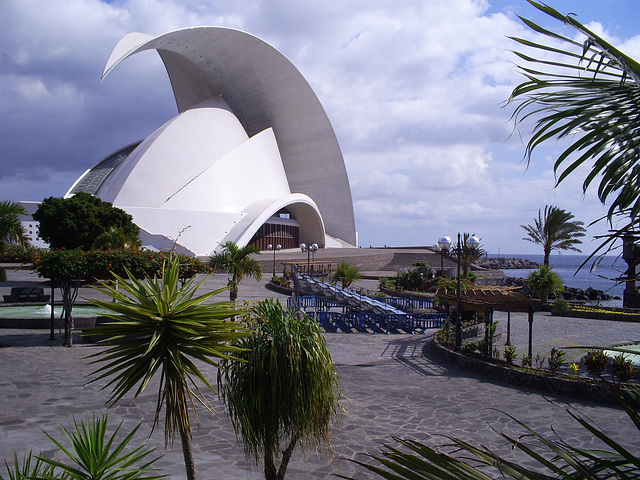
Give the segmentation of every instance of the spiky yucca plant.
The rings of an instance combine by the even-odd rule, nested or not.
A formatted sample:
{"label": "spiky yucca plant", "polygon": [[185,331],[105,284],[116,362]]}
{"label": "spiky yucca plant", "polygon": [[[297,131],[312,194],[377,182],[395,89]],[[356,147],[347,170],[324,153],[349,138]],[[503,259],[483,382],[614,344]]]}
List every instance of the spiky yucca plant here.
{"label": "spiky yucca plant", "polygon": [[[29,452],[20,462],[16,453],[14,451],[14,462],[12,466],[5,460],[5,465],[7,473],[7,480],[26,480],[42,478],[50,478],[53,474],[53,466],[49,465],[41,460],[33,456],[32,452]],[[5,480],[4,476],[0,475],[0,480]]]}
{"label": "spiky yucca plant", "polygon": [[[88,419],[79,423],[74,419],[75,432],[61,428],[72,446],[69,448],[46,432],[47,437],[72,461],[67,463],[42,456],[38,456],[39,460],[63,472],[53,477],[71,480],[154,480],[166,477],[151,466],[162,457],[146,458],[155,450],[141,445],[127,452],[127,447],[142,424],[139,424],[118,443],[116,439],[122,425],[122,421],[110,436],[107,437],[108,417],[105,415]],[[46,474],[41,478],[50,478]]]}
{"label": "spiky yucca plant", "polygon": [[120,289],[103,284],[98,290],[117,302],[91,300],[94,304],[111,312],[108,316],[113,321],[97,326],[86,334],[105,338],[101,342],[109,347],[91,356],[93,363],[102,363],[101,367],[92,373],[93,381],[108,379],[105,388],[114,387],[108,402],[113,404],[132,391],[134,400],[142,393],[156,374],[160,375],[154,425],[154,429],[164,407],[165,413],[165,438],[168,443],[178,433],[181,439],[188,479],[193,480],[196,476],[191,443],[192,431],[189,410],[196,414],[196,402],[213,413],[213,408],[197,383],[214,392],[214,388],[201,371],[197,362],[217,366],[217,359],[231,359],[231,355],[240,351],[238,346],[231,345],[232,341],[242,338],[248,334],[241,324],[229,321],[239,311],[229,302],[204,303],[223,289],[196,296],[196,292],[205,280],[195,283],[195,277],[180,287],[178,258],[163,264],[162,278],[138,280],[128,273],[128,279],[114,275]]}

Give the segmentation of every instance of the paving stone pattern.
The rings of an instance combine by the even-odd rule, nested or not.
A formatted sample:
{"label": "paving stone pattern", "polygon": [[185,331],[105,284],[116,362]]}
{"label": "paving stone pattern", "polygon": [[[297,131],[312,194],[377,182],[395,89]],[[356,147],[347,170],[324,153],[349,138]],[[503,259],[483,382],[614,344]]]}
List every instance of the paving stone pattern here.
{"label": "paving stone pattern", "polygon": [[[511,414],[539,431],[550,434],[553,427],[569,444],[594,447],[598,443],[564,412],[566,404],[595,420],[617,439],[628,443],[636,452],[640,450],[639,434],[621,409],[553,396],[544,397],[539,393],[492,382],[437,363],[420,353],[430,335],[325,334],[340,375],[344,412],[333,429],[333,455],[296,451],[287,473],[289,479],[325,479],[336,473],[363,479],[376,478],[348,459],[367,460],[366,453],[377,453],[381,445],[395,435],[415,439],[433,445],[446,442],[440,435],[451,435],[479,444],[496,447],[507,457],[528,461],[509,449],[496,431],[518,436],[525,432],[505,415]],[[151,434],[155,404],[155,384],[134,403],[123,401],[109,410],[104,404],[108,393],[100,389],[104,383],[87,383],[88,375],[94,368],[86,357],[101,347],[79,343],[73,348],[60,347],[60,339],[50,342],[48,331],[0,330],[0,457],[11,461],[15,450],[20,457],[30,450],[55,456],[55,449],[42,430],[62,439],[61,424],[71,428],[74,418],[81,420],[90,415],[108,412],[112,428],[122,421],[127,431],[142,422],[137,439],[165,455],[158,465],[175,480],[185,478],[179,441],[165,450],[162,427]],[[246,461],[220,401],[214,397],[218,418],[200,410],[200,427],[194,427],[196,465],[201,479],[263,479],[261,467]],[[534,343],[542,350],[569,342],[607,344],[640,339],[640,325],[558,318],[540,313],[534,323]],[[525,315],[513,314],[512,319],[512,341],[524,352],[527,341],[527,324]],[[255,299],[273,295],[260,283],[248,281],[240,286],[241,298]],[[225,282],[226,277],[215,275],[204,288],[212,288]],[[500,316],[500,329],[506,328],[506,316]],[[206,368],[209,378],[216,378],[214,369]]]}

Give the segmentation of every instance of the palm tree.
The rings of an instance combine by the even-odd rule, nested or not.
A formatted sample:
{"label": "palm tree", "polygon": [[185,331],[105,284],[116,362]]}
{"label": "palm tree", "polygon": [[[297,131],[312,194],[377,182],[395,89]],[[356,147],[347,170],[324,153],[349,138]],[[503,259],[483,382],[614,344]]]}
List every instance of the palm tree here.
{"label": "palm tree", "polygon": [[530,272],[525,281],[525,282],[539,297],[543,305],[544,304],[548,304],[548,294],[554,294],[563,289],[563,284],[561,278],[556,273],[552,271],[553,269],[547,265],[539,265],[538,270],[534,270]]}
{"label": "palm tree", "polygon": [[19,215],[27,215],[26,211],[19,203],[5,200],[0,202],[0,255],[4,255],[7,244],[11,242],[26,245],[29,239],[21,225]]}
{"label": "palm tree", "polygon": [[570,250],[580,252],[576,245],[581,244],[582,240],[579,238],[584,236],[585,228],[582,226],[584,222],[572,220],[575,217],[571,213],[553,206],[546,205],[543,212],[539,210],[537,219],[534,219],[534,225],[519,225],[526,231],[528,236],[522,239],[539,245],[543,247],[544,259],[543,264],[549,267],[549,257],[552,250]]}
{"label": "palm tree", "polygon": [[[218,385],[237,435],[242,438],[246,455],[258,462],[263,457],[266,480],[282,480],[297,442],[307,446],[320,446],[329,442],[329,426],[339,407],[338,378],[326,342],[317,322],[300,312],[286,308],[277,300],[268,298],[257,303],[248,316],[248,326],[253,329],[253,336],[235,342],[236,346],[245,349],[237,355],[245,362],[223,361],[218,374]],[[276,470],[276,459],[284,442],[286,447],[282,452],[280,465]]]}
{"label": "palm tree", "polygon": [[[533,134],[527,145],[526,156],[529,162],[536,147],[557,139],[570,138],[571,143],[556,160],[554,167],[559,183],[582,165],[591,165],[591,170],[583,182],[584,191],[599,178],[598,195],[603,204],[611,200],[606,218],[610,224],[618,217],[627,222],[611,230],[594,254],[625,234],[636,232],[640,210],[640,124],[636,119],[640,106],[640,63],[626,55],[579,22],[571,15],[564,15],[544,4],[529,0],[534,7],[582,33],[586,38],[583,43],[541,27],[532,21],[521,18],[528,27],[552,40],[552,46],[521,38],[511,37],[527,50],[542,53],[515,52],[524,65],[518,66],[527,79],[514,89],[508,101],[518,103],[513,115],[517,123],[533,119],[537,122]],[[558,47],[561,42],[565,48]]]}
{"label": "palm tree", "polygon": [[475,234],[466,233],[463,233],[462,246],[462,251],[460,259],[461,263],[462,273],[462,278],[468,278],[468,272],[472,263],[482,258],[487,252],[480,246],[476,248],[472,248],[467,246],[467,242],[470,237],[475,237]]}
{"label": "palm tree", "polygon": [[194,276],[180,288],[179,266],[177,257],[163,264],[161,282],[158,278],[139,280],[128,273],[128,280],[113,274],[119,283],[120,291],[103,283],[97,290],[113,299],[118,303],[91,299],[94,304],[111,312],[108,316],[112,321],[96,327],[86,334],[106,338],[102,341],[109,347],[92,355],[93,363],[103,363],[93,374],[93,381],[108,378],[106,387],[114,387],[109,399],[111,406],[133,390],[133,401],[142,393],[155,375],[160,375],[154,425],[154,430],[164,407],[165,414],[164,425],[166,442],[173,441],[177,432],[180,436],[188,480],[194,480],[196,476],[191,443],[192,435],[189,405],[195,414],[196,402],[211,412],[214,410],[196,382],[200,382],[207,390],[216,391],[197,366],[201,363],[217,366],[216,359],[229,359],[240,348],[229,343],[247,335],[247,331],[236,323],[227,320],[238,312],[231,302],[203,303],[225,289],[195,296],[197,290],[204,280],[196,284]]}
{"label": "palm tree", "polygon": [[112,226],[105,232],[104,232],[97,237],[92,246],[92,250],[107,250],[111,249],[137,251],[141,248],[142,243],[137,234],[125,231],[122,227],[116,227]]}
{"label": "palm tree", "polygon": [[255,278],[259,282],[262,277],[262,271],[260,265],[255,259],[251,258],[251,254],[260,253],[259,249],[252,245],[247,245],[243,247],[239,247],[235,242],[229,241],[223,245],[223,250],[210,258],[210,265],[214,270],[227,272],[230,276],[228,280],[229,295],[232,302],[236,302],[238,295],[238,286],[246,276]]}
{"label": "palm tree", "polygon": [[361,278],[362,276],[357,267],[351,265],[346,262],[341,262],[338,266],[333,272],[332,276],[332,280],[334,283],[341,282],[341,288],[344,289],[348,288],[353,282]]}

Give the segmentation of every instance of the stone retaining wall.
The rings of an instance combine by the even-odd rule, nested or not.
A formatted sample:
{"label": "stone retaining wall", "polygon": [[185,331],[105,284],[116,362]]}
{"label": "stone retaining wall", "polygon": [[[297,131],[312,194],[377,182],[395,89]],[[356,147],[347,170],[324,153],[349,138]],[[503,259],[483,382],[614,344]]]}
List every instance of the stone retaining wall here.
{"label": "stone retaining wall", "polygon": [[[540,391],[578,399],[610,404],[618,404],[618,401],[612,389],[612,384],[585,378],[575,379],[558,375],[544,374],[508,366],[503,362],[497,360],[487,361],[478,355],[468,354],[451,350],[441,345],[434,336],[430,341],[423,346],[423,356],[430,354],[442,362],[473,373],[482,375],[493,380]],[[624,396],[630,401],[629,395]]]}

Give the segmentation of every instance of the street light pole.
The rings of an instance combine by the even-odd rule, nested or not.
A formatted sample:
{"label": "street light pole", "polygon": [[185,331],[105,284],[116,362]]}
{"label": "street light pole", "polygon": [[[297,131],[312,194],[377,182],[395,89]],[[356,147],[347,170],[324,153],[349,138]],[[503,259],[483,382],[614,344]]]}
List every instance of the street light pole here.
{"label": "street light pole", "polygon": [[[461,315],[462,309],[461,274],[461,259],[463,252],[463,246],[460,232],[457,235],[457,244],[453,251],[456,255],[457,259],[457,296],[456,323],[455,346],[456,350],[462,350],[462,319]],[[443,236],[438,240],[438,244],[442,250],[443,257],[445,251],[448,251],[451,246],[451,240],[448,236]],[[466,246],[474,251],[479,246],[480,242],[475,236],[470,236],[466,241]]]}
{"label": "street light pole", "polygon": [[[440,253],[442,249],[441,248],[437,243],[432,246],[433,251],[437,254],[436,255]],[[443,271],[442,273],[443,267],[443,258],[441,255],[441,263],[440,276],[443,276]]]}
{"label": "street light pole", "polygon": [[317,244],[315,243],[312,244],[307,246],[307,245],[303,243],[299,245],[302,252],[307,252],[307,275],[311,276],[310,275],[310,260],[311,252],[313,252],[315,257],[315,253],[318,249],[319,248]]}
{"label": "street light pole", "polygon": [[462,320],[461,315],[462,307],[461,284],[461,257],[462,253],[461,236],[458,232],[457,239],[457,245],[456,249],[457,257],[457,306],[456,327],[456,331],[455,346],[456,350],[461,350],[462,346]]}
{"label": "street light pole", "polygon": [[272,276],[275,277],[276,273],[276,251],[277,251],[281,250],[282,246],[279,244],[275,246],[275,249],[272,244],[270,244],[266,247],[269,251],[273,250],[273,271]]}

